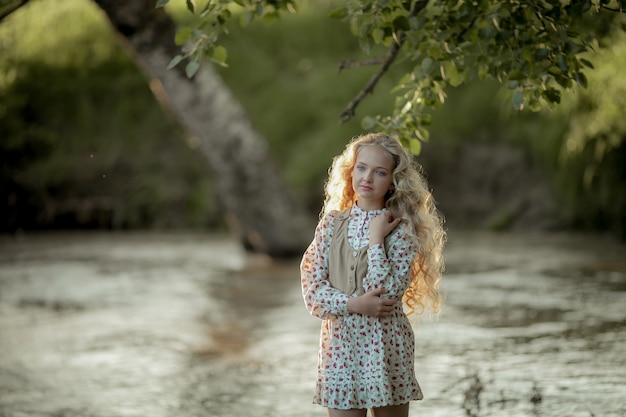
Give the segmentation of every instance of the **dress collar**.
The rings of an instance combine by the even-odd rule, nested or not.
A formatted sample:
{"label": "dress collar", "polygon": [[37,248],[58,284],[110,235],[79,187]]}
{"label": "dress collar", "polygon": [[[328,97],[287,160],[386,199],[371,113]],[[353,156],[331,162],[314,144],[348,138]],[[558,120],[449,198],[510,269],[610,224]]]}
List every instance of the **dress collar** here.
{"label": "dress collar", "polygon": [[352,210],[353,214],[360,217],[374,217],[383,213],[388,209],[384,208],[382,209],[368,210],[364,210],[359,207],[358,202],[353,205]]}

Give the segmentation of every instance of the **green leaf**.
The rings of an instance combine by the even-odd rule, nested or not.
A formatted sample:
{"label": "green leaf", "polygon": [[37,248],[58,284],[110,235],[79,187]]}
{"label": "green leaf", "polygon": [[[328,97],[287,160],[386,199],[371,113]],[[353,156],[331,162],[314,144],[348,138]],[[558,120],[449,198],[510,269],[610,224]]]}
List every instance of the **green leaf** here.
{"label": "green leaf", "polygon": [[167,5],[169,1],[170,0],[157,0],[156,6],[154,7],[159,8],[161,8]]}
{"label": "green leaf", "polygon": [[213,53],[212,58],[216,61],[220,63],[222,63],[226,62],[227,56],[227,50],[224,46],[218,45],[213,48]]}
{"label": "green leaf", "polygon": [[346,7],[341,7],[332,11],[329,16],[333,19],[342,19],[348,16],[348,12]]}
{"label": "green leaf", "polygon": [[410,27],[408,19],[404,16],[400,16],[393,20],[392,24],[395,29],[405,31],[409,31]]}
{"label": "green leaf", "polygon": [[194,60],[195,61],[191,61],[187,64],[185,72],[186,72],[186,77],[191,78],[196,74],[200,67],[200,63],[199,62]]}
{"label": "green leaf", "polygon": [[279,19],[279,13],[276,11],[269,11],[265,13],[264,13],[262,17],[263,24],[264,23],[269,25]]}
{"label": "green leaf", "polygon": [[375,43],[379,44],[380,43],[381,43],[384,37],[384,30],[383,30],[380,28],[375,28],[372,33],[372,37]]}
{"label": "green leaf", "polygon": [[541,48],[536,51],[535,56],[537,60],[542,60],[547,58],[549,54],[549,49],[545,48]]}
{"label": "green leaf", "polygon": [[567,77],[560,75],[556,75],[554,78],[558,84],[562,86],[564,88],[570,88],[572,85],[572,80],[568,77]]}
{"label": "green leaf", "polygon": [[560,103],[561,97],[561,93],[558,89],[550,87],[543,92],[542,95],[549,103]]}
{"label": "green leaf", "polygon": [[193,32],[191,28],[187,27],[182,28],[176,32],[175,39],[175,44],[179,46],[184,44],[189,38]]}
{"label": "green leaf", "polygon": [[433,65],[433,59],[427,56],[427,57],[424,58],[421,65],[423,71],[427,73],[430,71]]}
{"label": "green leaf", "polygon": [[176,55],[174,58],[173,57],[167,66],[168,71],[169,70],[173,68],[181,62],[183,58],[183,56],[179,54],[180,55]]}
{"label": "green leaf", "polygon": [[[422,147],[422,143],[420,140],[411,138],[409,141],[409,152],[413,154],[414,155],[419,155],[421,152]],[[423,132],[420,132],[416,130],[414,134],[418,137],[423,137]]]}
{"label": "green leaf", "polygon": [[514,108],[517,110],[521,110],[523,107],[524,101],[523,92],[519,90],[514,93],[513,100],[512,100]]}
{"label": "green leaf", "polygon": [[588,84],[586,76],[581,72],[577,72],[575,76],[576,78],[577,83],[584,88],[587,88]]}
{"label": "green leaf", "polygon": [[585,66],[589,68],[594,69],[594,68],[593,64],[589,61],[583,58],[579,59],[580,63]]}
{"label": "green leaf", "polygon": [[519,70],[514,70],[509,73],[508,78],[509,80],[513,80],[517,81],[522,80],[526,78],[526,74],[523,71]]}
{"label": "green leaf", "polygon": [[369,130],[373,129],[376,126],[377,122],[376,118],[369,116],[367,116],[363,118],[361,122],[361,126],[363,130]]}
{"label": "green leaf", "polygon": [[239,19],[239,23],[241,27],[246,27],[252,20],[254,16],[252,12],[248,11],[246,12],[241,14]]}
{"label": "green leaf", "polygon": [[362,50],[368,54],[371,52],[371,37],[369,36],[364,36],[366,37],[362,37],[359,39],[359,43]]}
{"label": "green leaf", "polygon": [[186,0],[187,8],[190,12],[195,14],[196,7],[195,0]]}
{"label": "green leaf", "polygon": [[[429,114],[422,114],[419,118],[419,122],[421,126],[426,127],[431,125],[432,121],[432,116]],[[428,138],[426,138],[425,141],[428,141]]]}
{"label": "green leaf", "polygon": [[480,29],[478,33],[479,38],[483,39],[483,40],[492,38],[496,35],[496,31],[494,27],[489,27],[481,29]]}
{"label": "green leaf", "polygon": [[562,74],[562,70],[559,67],[555,66],[550,66],[552,67],[548,68],[548,73],[549,73],[556,76]]}
{"label": "green leaf", "polygon": [[464,80],[463,73],[459,72],[456,66],[453,62],[448,61],[443,64],[444,69],[444,73],[447,81],[452,87],[456,87],[462,84]]}

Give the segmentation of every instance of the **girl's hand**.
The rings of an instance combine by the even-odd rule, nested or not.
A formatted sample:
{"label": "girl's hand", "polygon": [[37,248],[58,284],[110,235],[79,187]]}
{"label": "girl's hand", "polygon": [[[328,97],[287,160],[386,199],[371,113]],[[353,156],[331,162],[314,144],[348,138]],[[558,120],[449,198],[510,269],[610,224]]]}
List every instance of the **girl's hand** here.
{"label": "girl's hand", "polygon": [[401,218],[395,218],[392,212],[388,210],[384,213],[376,217],[371,221],[370,226],[370,232],[369,245],[372,245],[384,243],[384,238],[401,222]]}
{"label": "girl's hand", "polygon": [[391,316],[393,312],[396,299],[394,298],[382,298],[379,296],[387,292],[384,288],[378,288],[357,297],[350,298],[348,302],[348,311],[351,313],[357,313],[378,318]]}

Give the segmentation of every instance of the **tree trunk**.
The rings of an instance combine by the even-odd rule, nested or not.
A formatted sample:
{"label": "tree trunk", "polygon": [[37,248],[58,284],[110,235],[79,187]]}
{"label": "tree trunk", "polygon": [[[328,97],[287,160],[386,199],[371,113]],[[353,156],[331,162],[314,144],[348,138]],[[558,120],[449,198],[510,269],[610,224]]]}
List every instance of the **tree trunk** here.
{"label": "tree trunk", "polygon": [[155,0],[94,0],[104,11],[137,62],[150,79],[150,86],[155,95],[178,119],[198,143],[212,170],[220,204],[231,227],[247,250],[264,253],[274,257],[288,257],[300,255],[311,238],[313,223],[293,198],[270,158],[265,140],[253,130],[244,110],[235,99],[228,88],[207,61],[193,79],[188,79],[184,73],[184,64],[170,70],[166,68],[169,62],[181,49],[174,43],[176,25],[163,9],[155,9]]}

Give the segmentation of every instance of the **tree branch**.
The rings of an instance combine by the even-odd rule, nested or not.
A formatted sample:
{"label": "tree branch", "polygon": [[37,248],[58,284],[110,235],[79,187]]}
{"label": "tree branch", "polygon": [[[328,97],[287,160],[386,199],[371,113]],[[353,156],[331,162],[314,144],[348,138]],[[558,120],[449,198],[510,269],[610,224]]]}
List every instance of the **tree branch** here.
{"label": "tree branch", "polygon": [[608,6],[604,5],[602,5],[601,8],[608,11],[619,13],[624,13],[626,10],[622,8],[616,9],[618,8],[612,8]]}
{"label": "tree branch", "polygon": [[7,2],[7,4],[2,4],[0,7],[0,22],[18,9],[25,5],[30,0],[14,0]]}
{"label": "tree branch", "polygon": [[354,60],[342,61],[339,65],[338,71],[342,71],[344,69],[349,69],[353,68],[366,66],[371,65],[379,65],[384,63],[384,58],[374,58],[366,60]]}
{"label": "tree branch", "polygon": [[[397,56],[406,38],[405,32],[398,32],[397,41],[393,43],[382,61],[382,65],[378,71],[373,75],[365,86],[357,95],[346,107],[340,116],[341,123],[345,123],[354,117],[356,109],[360,103],[367,95],[372,93],[377,83],[387,71]],[[415,3],[409,17],[414,17],[427,6],[429,0],[420,0]]]}

